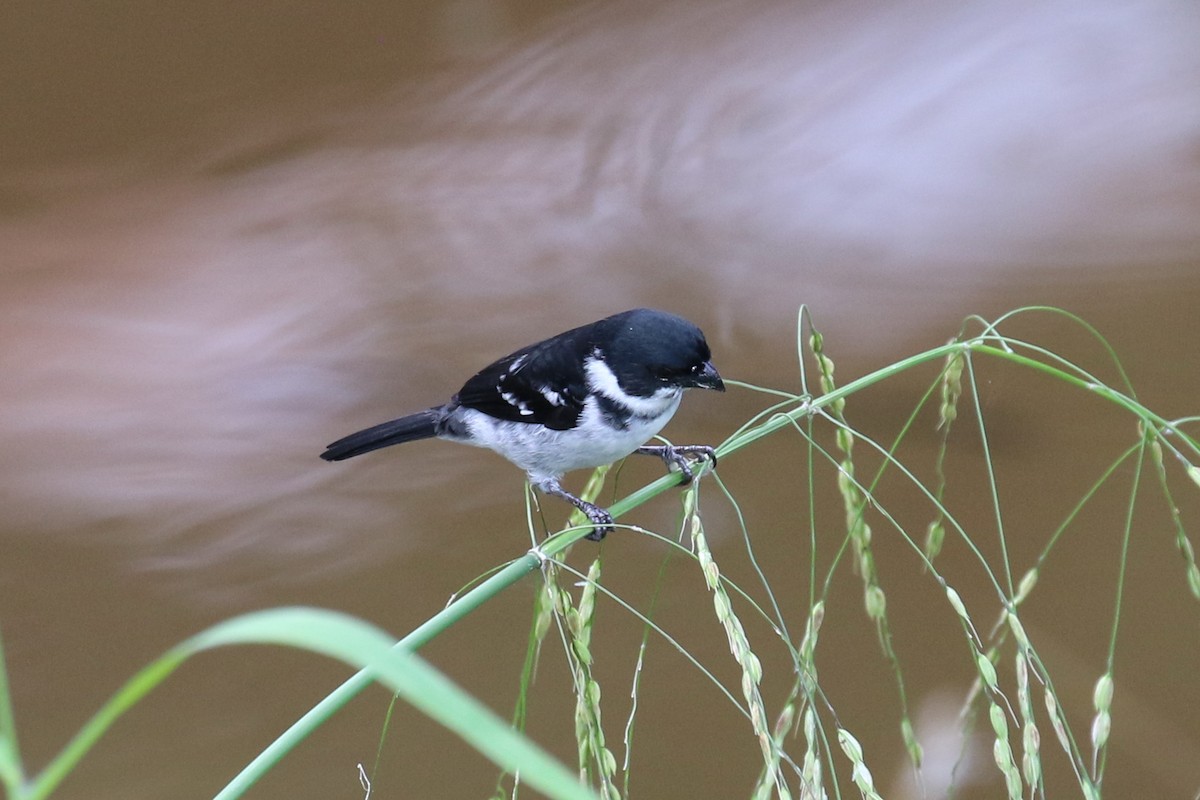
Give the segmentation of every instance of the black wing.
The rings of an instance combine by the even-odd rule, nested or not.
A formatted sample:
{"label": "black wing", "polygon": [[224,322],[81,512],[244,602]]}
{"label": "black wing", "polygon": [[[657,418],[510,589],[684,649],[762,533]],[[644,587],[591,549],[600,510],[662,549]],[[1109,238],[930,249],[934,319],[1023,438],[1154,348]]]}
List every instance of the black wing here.
{"label": "black wing", "polygon": [[586,395],[585,359],[592,354],[593,348],[588,331],[588,325],[519,350],[486,367],[466,382],[454,399],[462,406],[475,409],[498,419],[541,424],[555,430],[567,430],[575,426],[582,411]]}

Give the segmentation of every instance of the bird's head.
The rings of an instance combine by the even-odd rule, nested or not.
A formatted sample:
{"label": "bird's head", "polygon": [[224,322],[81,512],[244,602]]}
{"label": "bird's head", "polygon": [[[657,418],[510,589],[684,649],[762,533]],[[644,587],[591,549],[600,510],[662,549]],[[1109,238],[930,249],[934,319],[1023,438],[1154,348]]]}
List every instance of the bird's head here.
{"label": "bird's head", "polygon": [[631,394],[649,397],[663,389],[701,388],[724,391],[724,383],[711,361],[711,352],[703,334],[696,325],[676,315],[651,309],[634,309],[602,320],[601,333],[603,340],[596,343],[623,390]]}

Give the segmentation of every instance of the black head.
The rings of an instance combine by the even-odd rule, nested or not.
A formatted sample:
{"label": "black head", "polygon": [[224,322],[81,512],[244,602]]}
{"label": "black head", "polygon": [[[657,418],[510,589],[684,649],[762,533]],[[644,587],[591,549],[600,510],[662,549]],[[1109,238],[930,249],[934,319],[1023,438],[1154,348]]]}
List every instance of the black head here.
{"label": "black head", "polygon": [[703,334],[697,326],[679,316],[652,309],[635,309],[611,316],[597,323],[599,337],[595,343],[602,351],[606,362],[626,392],[647,397],[662,388],[701,388],[724,391],[723,381],[711,362],[711,353]]}

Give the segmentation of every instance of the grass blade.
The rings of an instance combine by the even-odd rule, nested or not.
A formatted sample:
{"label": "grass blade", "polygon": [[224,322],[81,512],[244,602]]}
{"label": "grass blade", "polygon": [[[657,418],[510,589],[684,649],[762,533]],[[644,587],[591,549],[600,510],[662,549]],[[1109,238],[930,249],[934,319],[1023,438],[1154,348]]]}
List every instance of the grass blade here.
{"label": "grass blade", "polygon": [[551,797],[586,800],[595,796],[566,768],[415,654],[396,648],[394,639],[376,626],[337,612],[308,608],[283,608],[244,615],[218,624],[179,645],[139,672],[114,695],[22,794],[22,799],[39,800],[48,796],[116,719],[165,679],[185,660],[205,650],[234,645],[267,644],[290,646],[331,657],[364,670],[365,679],[382,682],[423,713],[458,734],[475,749],[505,769],[521,772],[522,780]]}

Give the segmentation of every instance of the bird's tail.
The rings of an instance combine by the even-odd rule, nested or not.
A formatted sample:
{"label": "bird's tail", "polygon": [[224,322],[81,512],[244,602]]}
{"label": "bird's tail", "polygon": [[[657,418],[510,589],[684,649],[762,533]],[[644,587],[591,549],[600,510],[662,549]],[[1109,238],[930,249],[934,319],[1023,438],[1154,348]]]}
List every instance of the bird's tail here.
{"label": "bird's tail", "polygon": [[328,461],[339,461],[396,444],[433,437],[437,434],[438,408],[432,408],[424,411],[377,425],[349,435],[328,445],[321,458]]}

